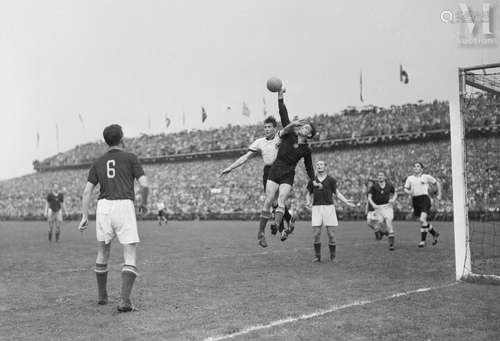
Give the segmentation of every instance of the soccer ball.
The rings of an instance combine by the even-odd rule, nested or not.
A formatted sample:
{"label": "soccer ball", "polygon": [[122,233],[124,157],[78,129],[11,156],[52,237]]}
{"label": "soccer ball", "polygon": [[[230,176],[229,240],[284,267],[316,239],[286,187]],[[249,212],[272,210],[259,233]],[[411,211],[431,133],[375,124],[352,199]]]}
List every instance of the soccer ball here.
{"label": "soccer ball", "polygon": [[267,89],[272,92],[278,92],[282,87],[282,81],[278,78],[276,77],[272,77],[267,80]]}

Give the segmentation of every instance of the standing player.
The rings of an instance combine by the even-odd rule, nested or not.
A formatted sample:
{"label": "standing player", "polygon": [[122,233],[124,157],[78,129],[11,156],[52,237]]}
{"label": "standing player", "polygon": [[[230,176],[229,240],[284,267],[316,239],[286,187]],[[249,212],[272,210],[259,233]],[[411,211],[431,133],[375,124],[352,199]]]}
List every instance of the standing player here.
{"label": "standing player", "polygon": [[54,228],[55,226],[55,241],[58,242],[60,237],[61,226],[63,219],[63,214],[67,213],[64,202],[64,197],[63,193],[59,192],[59,188],[58,184],[54,183],[52,190],[46,197],[45,214],[47,218],[49,227],[48,236],[49,243],[51,242]]}
{"label": "standing player", "polygon": [[334,232],[334,227],[338,226],[338,222],[335,207],[333,201],[333,195],[336,195],[342,202],[351,207],[355,207],[352,201],[345,198],[338,190],[336,180],[327,174],[327,166],[325,161],[317,161],[316,165],[317,175],[315,179],[316,183],[321,184],[318,186],[314,186],[312,181],[309,181],[307,188],[306,207],[312,207],[313,244],[315,253],[314,262],[321,262],[321,229],[324,224],[326,228],[329,240],[330,260],[334,261],[336,254],[336,242]]}
{"label": "standing player", "polygon": [[395,237],[394,232],[393,221],[394,217],[393,206],[397,198],[397,194],[392,184],[388,183],[386,180],[386,176],[384,172],[380,170],[377,177],[377,182],[372,185],[368,194],[368,200],[374,209],[376,214],[381,220],[381,224],[386,224],[389,242],[389,250],[393,251],[395,249],[394,244]]}
{"label": "standing player", "polygon": [[165,205],[163,201],[159,201],[156,206],[157,206],[157,215],[158,223],[161,227],[162,223],[162,221],[166,225],[168,221],[167,220],[165,209]]}
{"label": "standing player", "polygon": [[440,182],[430,175],[423,173],[424,168],[422,162],[416,162],[414,165],[414,174],[409,176],[406,180],[404,187],[405,192],[409,194],[412,198],[412,203],[414,211],[414,215],[420,220],[421,226],[421,240],[417,246],[421,248],[426,245],[426,237],[428,231],[433,237],[433,245],[436,245],[440,234],[428,222],[431,205],[431,200],[429,196],[429,185],[436,185],[437,189],[437,195],[436,200],[441,200],[442,191],[442,187]]}
{"label": "standing player", "polygon": [[116,236],[123,247],[124,264],[121,273],[122,282],[120,303],[117,308],[119,312],[129,312],[134,310],[130,300],[130,294],[137,274],[136,259],[136,248],[139,241],[134,205],[134,180],[137,179],[140,185],[142,202],[139,209],[140,213],[146,210],[148,192],[147,179],[136,155],[123,151],[123,134],[121,126],[114,124],[105,128],[103,132],[104,139],[109,147],[109,151],[96,160],[89,171],[88,180],[83,193],[82,204],[82,219],[79,226],[80,231],[88,227],[88,210],[90,197],[95,186],[99,183],[100,189],[96,211],[96,232],[98,247],[95,272],[97,277],[98,293],[98,304],[103,305],[108,301],[107,288],[108,258],[109,260],[111,242]]}

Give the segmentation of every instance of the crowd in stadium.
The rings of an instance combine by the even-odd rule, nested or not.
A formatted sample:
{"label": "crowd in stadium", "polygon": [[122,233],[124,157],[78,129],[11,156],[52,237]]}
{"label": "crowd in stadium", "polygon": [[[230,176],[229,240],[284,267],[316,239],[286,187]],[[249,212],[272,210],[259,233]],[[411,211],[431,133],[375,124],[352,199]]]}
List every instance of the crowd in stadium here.
{"label": "crowd in stadium", "polygon": [[[222,170],[230,164],[233,160],[197,160],[182,162],[146,165],[145,169],[151,184],[150,210],[154,210],[154,203],[164,200],[169,214],[177,215],[206,216],[214,213],[259,212],[263,201],[261,178],[261,162],[256,158],[223,178],[218,176]],[[445,138],[439,141],[386,143],[381,145],[367,145],[331,151],[314,152],[313,160],[324,159],[329,166],[330,173],[338,180],[341,192],[361,205],[354,209],[347,209],[340,204],[337,210],[363,212],[364,188],[367,179],[375,175],[378,170],[385,170],[400,196],[395,207],[396,212],[410,212],[410,203],[402,188],[405,178],[412,173],[412,162],[421,161],[426,167],[425,172],[434,176],[443,183],[443,199],[436,207],[437,211],[444,214],[452,212],[450,142]],[[436,102],[393,106],[389,109],[369,108],[365,111],[346,110],[340,115],[329,116],[321,115],[312,117],[320,132],[318,139],[325,140],[375,134],[394,134],[412,129],[434,130],[448,128],[449,124],[447,102]],[[86,180],[87,169],[40,172],[15,179],[0,182],[0,216],[40,216],[43,212],[46,195],[54,182],[58,183],[65,193],[65,203],[69,214],[76,214],[80,211],[81,193]],[[246,148],[253,139],[260,136],[262,127],[257,125],[243,127],[237,126],[201,131],[182,132],[164,135],[143,135],[126,141],[127,149],[136,153],[141,157],[160,155],[167,153],[187,153],[221,149]],[[500,139],[496,133],[487,137],[467,138],[467,176],[469,205],[472,210],[486,210],[499,207],[499,159]],[[488,126],[500,124],[500,106],[488,96],[475,96],[466,106],[466,126]],[[88,143],[46,160],[50,165],[87,163],[106,150],[104,144]],[[294,206],[302,215],[308,215],[304,200],[306,180],[303,164],[299,163],[294,194]]]}
{"label": "crowd in stadium", "polygon": [[[224,177],[217,176],[232,160],[196,161],[150,165],[144,166],[151,183],[150,210],[153,211],[157,201],[164,201],[169,214],[181,215],[205,216],[211,213],[259,212],[263,201],[261,178],[262,167],[258,158],[254,158],[247,164]],[[385,170],[400,196],[395,207],[395,211],[410,212],[410,203],[402,188],[405,178],[412,173],[412,164],[416,159],[424,162],[427,171],[443,183],[443,199],[436,207],[440,213],[451,213],[452,206],[450,145],[448,141],[435,142],[369,146],[365,147],[313,154],[313,160],[323,159],[328,163],[330,172],[338,181],[340,190],[347,197],[360,204],[364,202],[364,188],[367,178],[375,175],[378,170]],[[0,183],[1,198],[0,203],[0,216],[13,216],[42,215],[45,202],[45,197],[53,182],[59,183],[65,194],[65,200],[69,215],[80,212],[81,193],[86,181],[87,169],[38,173]],[[493,165],[498,165],[498,151],[500,138],[477,138],[469,141],[467,151],[471,161],[468,164],[470,200],[473,209],[484,209],[488,207],[498,207],[499,200],[496,194],[500,191],[498,180],[500,173]],[[303,164],[299,163],[294,196],[294,207],[303,215],[307,215],[305,204],[305,193],[306,177]],[[353,210],[359,213],[365,209],[361,204],[355,209],[348,209],[339,204],[338,211]],[[487,191],[480,185],[486,178],[489,182]]]}
{"label": "crowd in stadium", "polygon": [[[434,101],[430,103],[407,104],[388,108],[368,107],[361,109],[352,108],[344,110],[341,114],[333,115],[319,114],[311,118],[319,133],[315,139],[320,141],[337,139],[354,138],[362,136],[375,136],[396,134],[412,131],[425,131],[449,128],[448,106],[447,102]],[[262,135],[262,129],[261,125],[235,126],[230,125],[224,128],[204,130],[183,131],[174,133],[154,135],[148,135],[144,134],[136,138],[125,139],[125,143],[130,150],[144,158],[180,154],[246,148],[250,142]],[[66,152],[60,153],[41,162],[44,167],[90,163],[94,157],[104,151],[106,147],[104,143],[86,143]]]}

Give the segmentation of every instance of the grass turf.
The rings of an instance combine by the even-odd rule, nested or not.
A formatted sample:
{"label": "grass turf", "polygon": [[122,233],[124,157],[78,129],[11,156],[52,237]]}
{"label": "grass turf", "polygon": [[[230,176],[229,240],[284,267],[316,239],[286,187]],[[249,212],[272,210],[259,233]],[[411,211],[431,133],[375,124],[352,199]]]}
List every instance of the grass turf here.
{"label": "grass turf", "polygon": [[[375,241],[373,234],[363,222],[342,222],[337,231],[337,258],[335,262],[311,263],[313,253],[311,230],[307,222],[299,222],[293,235],[284,244],[267,232],[268,249],[258,248],[256,238],[257,222],[209,221],[205,222],[171,222],[165,227],[152,222],[140,222],[141,243],[138,252],[138,267],[141,274],[132,293],[134,303],[141,311],[121,315],[115,312],[120,286],[121,246],[115,241],[112,247],[108,285],[111,302],[106,306],[96,305],[96,285],[93,267],[96,252],[93,222],[86,233],[80,234],[76,229],[76,221],[64,225],[60,243],[48,244],[46,222],[2,222],[0,226],[1,273],[0,290],[0,339],[72,339],[141,340],[146,339],[197,340],[239,332],[249,327],[330,309],[334,311],[314,317],[259,329],[233,337],[237,340],[370,340],[485,340],[500,339],[500,286],[455,283],[452,224],[435,223],[442,237],[437,246],[418,249],[419,233],[418,223],[396,222],[396,251],[390,252],[386,241]],[[432,290],[396,297],[391,296],[422,288],[436,288]],[[323,258],[328,259],[327,239],[323,233]],[[354,301],[366,303],[352,306]]]}

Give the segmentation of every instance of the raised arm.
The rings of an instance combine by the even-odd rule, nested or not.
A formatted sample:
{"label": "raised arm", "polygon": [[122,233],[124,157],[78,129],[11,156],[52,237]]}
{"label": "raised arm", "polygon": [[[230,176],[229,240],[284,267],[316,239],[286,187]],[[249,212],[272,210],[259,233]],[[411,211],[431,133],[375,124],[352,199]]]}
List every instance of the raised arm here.
{"label": "raised arm", "polygon": [[221,172],[220,177],[229,173],[233,170],[239,167],[249,160],[249,159],[255,152],[251,150],[250,150],[245,154],[243,155],[239,158],[233,163],[228,167]]}
{"label": "raised arm", "polygon": [[289,123],[290,125],[290,120],[287,109],[284,103],[284,96],[283,98],[284,89],[282,88],[278,93],[278,104],[280,119],[283,127],[286,127]]}
{"label": "raised arm", "polygon": [[304,162],[306,171],[308,176],[309,176],[310,180],[314,182],[315,180],[315,175],[312,160],[311,154],[309,151],[304,157]]}

